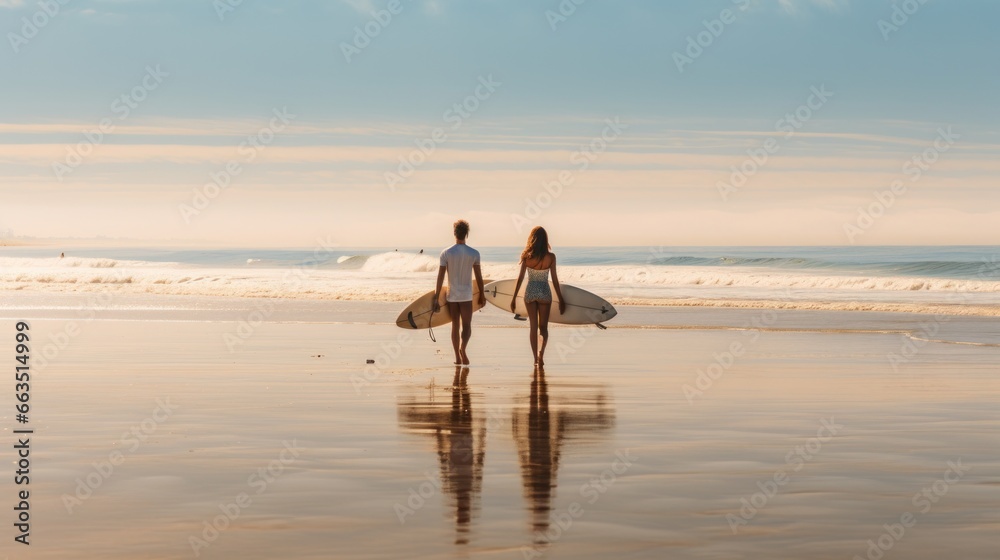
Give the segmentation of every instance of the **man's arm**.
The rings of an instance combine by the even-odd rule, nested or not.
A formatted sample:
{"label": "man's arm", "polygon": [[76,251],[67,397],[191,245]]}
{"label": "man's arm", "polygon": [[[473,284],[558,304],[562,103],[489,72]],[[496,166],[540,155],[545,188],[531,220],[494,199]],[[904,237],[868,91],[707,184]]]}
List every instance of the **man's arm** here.
{"label": "man's arm", "polygon": [[479,264],[473,265],[473,269],[479,292],[479,305],[484,306],[486,303],[486,299],[484,289],[484,284],[481,272],[481,267]]}
{"label": "man's arm", "polygon": [[443,287],[444,278],[447,269],[446,266],[440,266],[435,288],[433,302],[432,307],[435,312],[440,308],[438,301]]}

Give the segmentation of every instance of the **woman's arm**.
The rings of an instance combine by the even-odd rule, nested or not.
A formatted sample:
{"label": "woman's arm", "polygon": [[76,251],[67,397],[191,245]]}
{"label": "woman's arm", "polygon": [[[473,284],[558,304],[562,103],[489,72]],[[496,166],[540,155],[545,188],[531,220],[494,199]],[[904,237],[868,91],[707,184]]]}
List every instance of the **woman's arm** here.
{"label": "woman's arm", "polygon": [[560,314],[564,314],[566,304],[562,297],[560,285],[557,272],[556,262],[556,258],[555,254],[552,254],[552,260],[550,268],[552,276],[552,281],[556,296],[559,300],[558,307]]}
{"label": "woman's arm", "polygon": [[511,303],[511,311],[516,313],[516,297],[520,289],[522,282],[526,269],[526,261],[522,260],[520,263],[520,270],[518,275],[514,292],[514,297]]}

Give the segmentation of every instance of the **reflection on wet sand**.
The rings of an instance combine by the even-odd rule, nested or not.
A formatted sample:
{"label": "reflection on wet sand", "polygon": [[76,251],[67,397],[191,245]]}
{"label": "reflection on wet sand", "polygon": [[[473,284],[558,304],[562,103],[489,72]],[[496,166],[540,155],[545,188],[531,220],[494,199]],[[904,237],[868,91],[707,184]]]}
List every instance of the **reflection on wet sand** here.
{"label": "reflection on wet sand", "polygon": [[[604,386],[580,385],[557,385],[560,394],[550,399],[544,369],[533,371],[529,395],[516,397],[511,417],[512,433],[518,451],[523,491],[531,514],[530,529],[539,543],[549,528],[549,519],[557,484],[557,475],[562,449],[567,442],[592,443],[605,440],[616,422],[614,408]],[[456,544],[468,544],[471,523],[478,508],[482,490],[487,426],[486,415],[474,409],[467,381],[470,368],[456,368],[449,402],[435,401],[433,394],[427,399],[401,398],[397,407],[400,427],[409,432],[433,437],[438,455],[442,489],[449,496],[456,526]]]}
{"label": "reflection on wet sand", "polygon": [[614,408],[605,394],[603,387],[573,387],[578,394],[570,398],[568,391],[550,405],[549,389],[543,368],[537,368],[534,373],[526,408],[523,397],[518,398],[512,416],[512,429],[519,456],[524,495],[532,515],[530,523],[537,544],[548,542],[544,537],[549,528],[552,503],[557,485],[557,475],[562,447],[567,440],[588,438],[592,441],[605,438],[615,422]]}
{"label": "reflection on wet sand", "polygon": [[485,450],[486,425],[481,416],[474,413],[467,383],[469,367],[457,367],[453,381],[450,406],[433,400],[421,401],[399,402],[398,414],[400,426],[410,431],[431,436],[435,440],[443,489],[451,498],[455,510],[456,544],[467,544],[470,525],[481,493]]}

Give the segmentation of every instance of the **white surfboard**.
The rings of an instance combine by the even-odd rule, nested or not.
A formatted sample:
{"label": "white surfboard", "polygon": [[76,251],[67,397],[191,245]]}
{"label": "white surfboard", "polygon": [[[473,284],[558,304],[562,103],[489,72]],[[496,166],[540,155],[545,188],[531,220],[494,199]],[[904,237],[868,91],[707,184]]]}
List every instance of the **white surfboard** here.
{"label": "white surfboard", "polygon": [[[558,308],[558,297],[550,281],[550,287],[553,297],[553,304],[549,320],[554,323],[578,325],[587,324],[599,324],[616,316],[617,312],[613,305],[597,295],[577,287],[560,283],[562,294],[566,302],[566,309],[564,314],[560,314]],[[513,294],[517,279],[507,279],[487,284],[484,288],[486,293],[487,301],[505,311],[510,312],[511,300],[516,301],[515,314],[523,316],[527,316],[527,310],[523,298],[527,283],[526,278],[517,295]]]}
{"label": "white surfboard", "polygon": [[[440,326],[451,323],[452,319],[447,304],[448,286],[444,286],[439,297],[440,309],[432,314],[433,290],[425,294],[406,307],[397,318],[396,323],[398,327],[406,329],[426,329]],[[479,288],[474,281],[473,286],[473,311],[483,308],[478,303]]]}

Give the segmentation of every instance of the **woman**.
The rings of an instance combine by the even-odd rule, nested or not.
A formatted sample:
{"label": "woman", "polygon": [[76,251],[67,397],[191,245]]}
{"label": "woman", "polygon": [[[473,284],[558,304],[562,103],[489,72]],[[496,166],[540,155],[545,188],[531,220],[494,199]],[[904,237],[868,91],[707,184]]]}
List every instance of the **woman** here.
{"label": "woman", "polygon": [[[553,288],[558,299],[559,313],[564,313],[565,305],[561,293],[556,268],[556,257],[550,250],[546,229],[539,226],[530,232],[526,246],[520,257],[520,269],[514,294],[519,294],[522,282],[527,270],[528,282],[524,292],[524,296],[530,328],[529,339],[536,366],[544,366],[544,354],[548,338],[548,324],[553,298],[548,281],[548,275],[551,270]],[[516,297],[511,304],[511,310],[516,313]],[[538,335],[541,335],[541,347],[538,346]]]}

